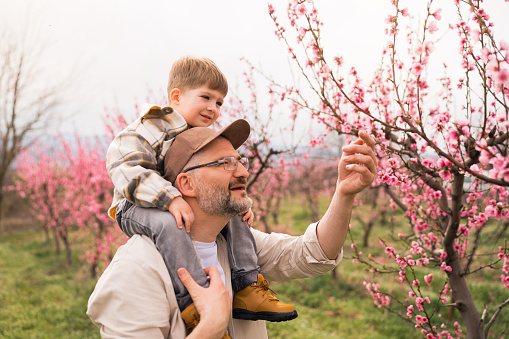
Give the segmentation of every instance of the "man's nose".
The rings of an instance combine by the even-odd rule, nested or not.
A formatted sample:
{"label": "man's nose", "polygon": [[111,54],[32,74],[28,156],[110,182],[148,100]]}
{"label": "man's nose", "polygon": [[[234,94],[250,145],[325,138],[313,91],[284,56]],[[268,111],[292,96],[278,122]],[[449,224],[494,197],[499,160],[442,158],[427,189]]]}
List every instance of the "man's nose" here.
{"label": "man's nose", "polygon": [[237,177],[242,177],[247,178],[249,175],[248,171],[246,169],[243,164],[239,161],[237,165],[237,167],[234,172],[234,176]]}

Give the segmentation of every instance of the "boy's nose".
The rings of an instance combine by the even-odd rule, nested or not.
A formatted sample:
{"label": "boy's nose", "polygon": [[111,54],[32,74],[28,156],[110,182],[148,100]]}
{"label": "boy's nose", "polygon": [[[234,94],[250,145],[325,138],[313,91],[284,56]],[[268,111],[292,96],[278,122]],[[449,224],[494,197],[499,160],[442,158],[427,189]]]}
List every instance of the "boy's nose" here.
{"label": "boy's nose", "polygon": [[208,110],[213,112],[217,112],[217,108],[215,103],[209,103],[207,108]]}

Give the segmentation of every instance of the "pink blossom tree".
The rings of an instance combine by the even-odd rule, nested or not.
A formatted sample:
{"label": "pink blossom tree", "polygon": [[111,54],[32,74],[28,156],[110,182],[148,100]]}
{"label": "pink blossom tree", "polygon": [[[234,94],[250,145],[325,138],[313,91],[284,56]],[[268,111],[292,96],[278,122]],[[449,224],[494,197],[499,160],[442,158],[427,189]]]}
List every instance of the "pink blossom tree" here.
{"label": "pink blossom tree", "polygon": [[65,166],[65,158],[62,153],[41,145],[37,143],[32,149],[28,148],[21,153],[16,171],[16,179],[14,188],[20,196],[28,199],[31,204],[30,212],[43,226],[47,234],[53,233],[56,253],[60,253],[60,241],[64,244],[66,256],[66,264],[70,266],[73,262],[72,257],[70,230],[74,223],[72,212],[78,205],[66,188],[71,184],[71,176]]}
{"label": "pink blossom tree", "polygon": [[116,224],[109,216],[107,212],[112,201],[113,185],[106,172],[105,165],[106,144],[104,139],[85,140],[76,134],[74,148],[68,143],[63,142],[66,152],[66,163],[72,179],[71,185],[67,189],[71,192],[78,206],[73,212],[73,221],[78,227],[76,234],[77,242],[82,245],[85,254],[80,258],[89,262],[91,275],[95,278],[98,272],[102,271],[109,263],[113,257],[115,249],[127,239]]}
{"label": "pink blossom tree", "polygon": [[17,178],[15,188],[20,196],[28,198],[31,204],[31,212],[41,223],[46,231],[53,234],[57,254],[60,250],[60,241],[64,244],[66,255],[66,265],[72,265],[72,247],[79,244],[84,247],[84,254],[82,258],[87,260],[91,265],[91,272],[94,277],[99,270],[99,264],[108,264],[113,255],[113,251],[120,241],[124,241],[121,236],[121,232],[107,215],[107,210],[111,202],[112,190],[113,186],[106,173],[104,155],[105,155],[104,140],[97,138],[94,143],[84,142],[79,135],[75,135],[74,145],[61,137],[56,139],[60,142],[52,149],[37,144],[36,148],[28,149],[22,154],[17,167]]}
{"label": "pink blossom tree", "polygon": [[[321,36],[323,26],[313,1],[303,0],[289,0],[285,20],[280,19],[273,5],[269,5],[269,13],[275,24],[277,37],[286,45],[295,67],[311,90],[309,96],[300,90],[274,82],[271,91],[298,108],[301,115],[306,113],[330,132],[355,136],[359,130],[366,130],[376,138],[379,158],[379,173],[378,184],[382,184],[394,207],[403,210],[409,230],[400,236],[400,243],[382,241],[387,257],[383,263],[370,255],[366,259],[358,250],[356,260],[367,264],[375,275],[375,281],[364,283],[378,306],[396,313],[416,327],[427,338],[444,338],[461,337],[464,325],[467,338],[487,338],[491,327],[509,300],[497,300],[483,311],[478,310],[469,283],[471,278],[483,275],[486,269],[498,270],[502,286],[509,289],[509,249],[503,238],[497,239],[500,245],[496,251],[480,253],[479,244],[490,239],[490,224],[506,221],[509,216],[509,118],[509,45],[496,39],[493,25],[480,0],[454,1],[458,22],[450,27],[458,33],[459,59],[464,74],[457,82],[447,76],[447,62],[442,65],[444,75],[434,79],[428,71],[434,65],[432,56],[439,39],[437,32],[443,29],[441,11],[433,0],[423,3],[425,16],[418,23],[408,9],[400,7],[402,1],[392,0],[393,13],[386,18],[387,42],[382,52],[380,66],[369,82],[362,81],[355,67],[345,69],[343,56],[327,57]],[[376,273],[393,274],[407,291],[406,295],[390,294],[386,288],[376,283]],[[450,324],[439,313],[446,306],[459,310],[463,324]],[[462,108],[454,111],[453,104],[459,100]]]}
{"label": "pink blossom tree", "polygon": [[289,192],[294,196],[301,196],[304,202],[303,205],[307,206],[310,212],[310,220],[314,222],[320,219],[320,199],[323,195],[331,197],[334,191],[337,178],[337,162],[335,158],[334,160],[319,158],[310,158],[303,160],[299,166],[295,166],[290,172],[290,187]]}

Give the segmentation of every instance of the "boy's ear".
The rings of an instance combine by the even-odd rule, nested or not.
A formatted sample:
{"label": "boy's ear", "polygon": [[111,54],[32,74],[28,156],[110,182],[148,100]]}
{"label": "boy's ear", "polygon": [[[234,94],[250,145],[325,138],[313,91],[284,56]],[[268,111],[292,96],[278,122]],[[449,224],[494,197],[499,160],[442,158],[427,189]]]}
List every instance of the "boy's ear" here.
{"label": "boy's ear", "polygon": [[180,97],[182,93],[182,92],[179,88],[175,88],[170,91],[170,93],[169,98],[171,102],[171,103],[175,104],[179,104],[180,102]]}
{"label": "boy's ear", "polygon": [[195,187],[196,187],[193,179],[189,174],[185,173],[180,173],[177,177],[175,181],[175,185],[174,185],[180,192],[183,196],[192,197],[196,197],[196,192]]}

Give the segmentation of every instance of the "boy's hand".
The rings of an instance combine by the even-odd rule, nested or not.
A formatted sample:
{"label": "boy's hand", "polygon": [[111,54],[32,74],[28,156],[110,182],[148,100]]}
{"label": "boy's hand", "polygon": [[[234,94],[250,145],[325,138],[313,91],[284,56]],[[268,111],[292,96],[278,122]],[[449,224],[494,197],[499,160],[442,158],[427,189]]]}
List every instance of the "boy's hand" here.
{"label": "boy's hand", "polygon": [[181,197],[176,197],[171,201],[169,208],[169,212],[172,213],[176,220],[178,228],[182,229],[184,222],[186,231],[189,234],[191,225],[194,221],[194,214],[191,208],[187,202]]}
{"label": "boy's hand", "polygon": [[247,219],[247,224],[251,227],[254,220],[254,215],[251,209],[251,208],[246,212],[239,213],[239,215],[243,215],[244,214],[242,221],[246,221]]}

